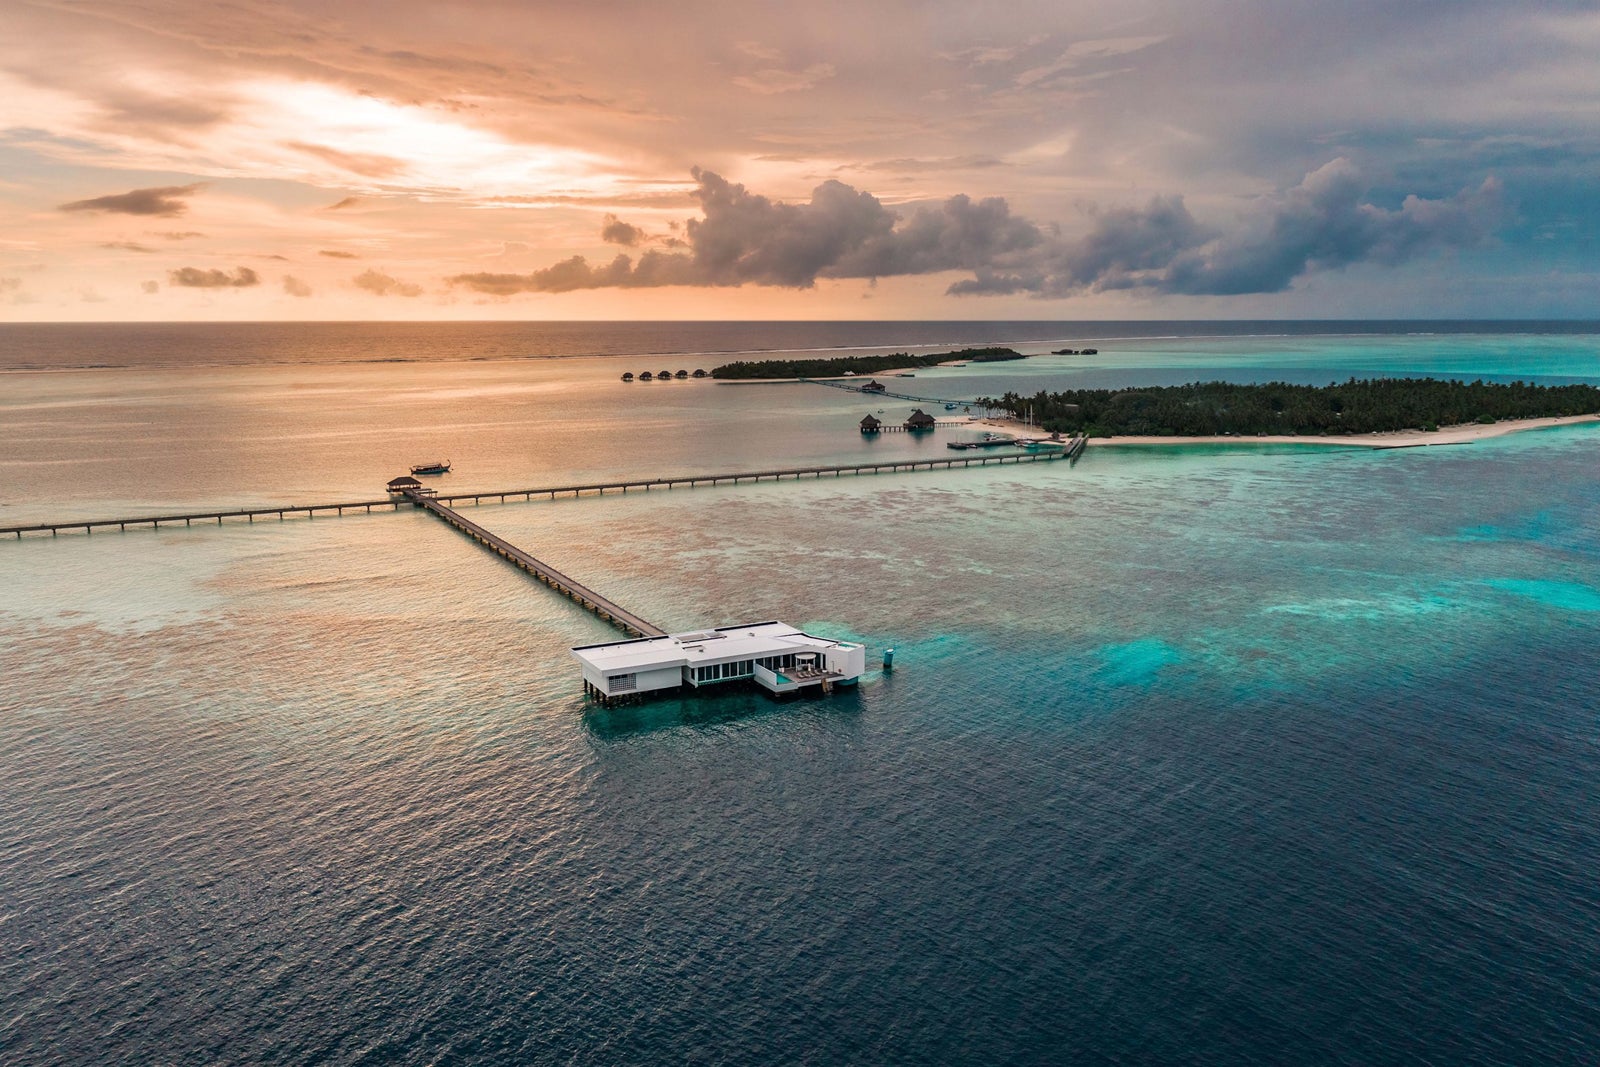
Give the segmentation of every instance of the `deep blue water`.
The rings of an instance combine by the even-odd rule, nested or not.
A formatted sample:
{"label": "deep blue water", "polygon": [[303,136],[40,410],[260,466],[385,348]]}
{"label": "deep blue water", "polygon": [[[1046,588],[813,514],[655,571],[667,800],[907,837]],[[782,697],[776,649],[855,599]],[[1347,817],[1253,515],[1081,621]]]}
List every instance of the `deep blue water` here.
{"label": "deep blue water", "polygon": [[[586,705],[566,647],[608,637],[604,626],[421,513],[0,542],[0,1058],[7,1063],[1593,1063],[1600,1045],[1600,515],[1600,429],[1585,425],[1459,446],[1386,452],[1303,447],[1093,448],[1082,462],[487,506],[472,517],[673,630],[774,616],[898,654],[844,697],[777,704],[745,691],[606,711]],[[626,352],[597,360],[175,367],[9,374],[0,412],[0,520],[360,491],[363,496],[412,453],[451,452],[453,487],[554,483],[591,472],[705,469],[943,450],[942,441],[860,440],[856,398],[815,387],[676,383],[628,393],[616,374],[639,360]],[[1597,379],[1593,334],[1191,339],[1121,345],[1096,368],[1061,360],[918,375],[951,389],[1115,374],[1275,376],[1347,368]]]}

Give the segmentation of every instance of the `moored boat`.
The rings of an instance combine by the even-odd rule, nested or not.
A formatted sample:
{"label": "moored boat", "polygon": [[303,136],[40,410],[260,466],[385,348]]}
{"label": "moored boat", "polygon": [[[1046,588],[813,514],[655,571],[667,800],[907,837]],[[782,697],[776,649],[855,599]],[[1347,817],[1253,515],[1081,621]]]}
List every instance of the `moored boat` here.
{"label": "moored boat", "polygon": [[450,460],[443,460],[415,465],[411,466],[411,474],[416,475],[430,475],[447,473],[451,468]]}

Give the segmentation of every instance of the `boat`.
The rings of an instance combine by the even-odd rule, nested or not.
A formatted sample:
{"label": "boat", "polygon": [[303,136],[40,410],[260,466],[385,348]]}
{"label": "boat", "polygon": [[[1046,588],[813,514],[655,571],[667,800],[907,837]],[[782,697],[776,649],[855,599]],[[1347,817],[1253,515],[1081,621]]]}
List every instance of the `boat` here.
{"label": "boat", "polygon": [[952,411],[957,409],[958,405],[955,403],[946,403],[944,406],[946,411]]}
{"label": "boat", "polygon": [[431,475],[447,473],[451,468],[450,460],[443,460],[411,466],[412,475]]}

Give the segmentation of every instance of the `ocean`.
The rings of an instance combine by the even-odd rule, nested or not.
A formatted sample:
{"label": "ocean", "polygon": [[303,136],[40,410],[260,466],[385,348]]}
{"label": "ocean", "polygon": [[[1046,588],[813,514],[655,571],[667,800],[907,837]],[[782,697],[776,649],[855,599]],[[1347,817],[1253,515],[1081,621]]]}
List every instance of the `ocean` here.
{"label": "ocean", "polygon": [[[468,506],[469,517],[671,631],[774,618],[868,645],[870,672],[853,693],[780,703],[743,689],[606,710],[586,703],[570,648],[616,632],[422,512],[0,539],[0,1053],[5,1063],[1310,1063],[1593,1064],[1600,1049],[1600,425],[1590,423],[1455,446],[1382,451],[1318,444],[1091,448],[1081,461]],[[371,499],[412,462],[450,458],[449,491],[943,455],[956,430],[863,439],[855,424],[870,409],[898,422],[915,406],[807,384],[621,383],[623,371],[696,369],[755,354],[920,350],[1002,342],[1038,356],[1016,363],[926,369],[900,384],[935,397],[1202,380],[1325,382],[1378,374],[1600,383],[1600,323],[1097,323],[0,325],[0,526],[222,507]]]}

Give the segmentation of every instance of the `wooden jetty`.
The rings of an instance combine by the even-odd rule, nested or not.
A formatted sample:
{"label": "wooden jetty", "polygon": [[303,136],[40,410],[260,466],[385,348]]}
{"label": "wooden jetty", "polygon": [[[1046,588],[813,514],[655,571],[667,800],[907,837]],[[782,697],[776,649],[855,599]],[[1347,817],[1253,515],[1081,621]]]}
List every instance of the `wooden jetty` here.
{"label": "wooden jetty", "polygon": [[[936,427],[970,427],[976,423],[976,416],[953,419],[936,419],[932,425]],[[903,424],[890,424],[884,423],[876,432],[887,433],[921,432],[917,430],[910,430]]]}
{"label": "wooden jetty", "polygon": [[920,458],[860,464],[814,466],[716,474],[685,475],[630,481],[522,489],[480,491],[450,495],[440,494],[436,499],[448,504],[467,501],[479,504],[485,501],[502,503],[514,499],[530,500],[536,497],[603,495],[607,493],[695,487],[746,482],[793,480],[849,475],[870,475],[1010,463],[1047,462],[1070,457],[1059,451],[1037,453],[1024,452],[929,459]]}
{"label": "wooden jetty", "polygon": [[[1085,440],[1079,437],[1076,449],[956,456],[932,459],[916,458],[860,464],[824,465],[710,474],[688,474],[635,480],[469,492],[432,497],[442,504],[498,502],[656,490],[834,476],[872,475],[1011,463],[1042,462],[1079,458]],[[251,523],[262,518],[316,517],[386,509],[396,510],[412,498],[398,495],[383,499],[310,505],[277,505],[254,508],[92,520],[75,520],[0,527],[0,535],[21,538],[25,534],[51,534],[112,528],[151,527],[199,522],[222,524],[226,519],[244,519]]]}
{"label": "wooden jetty", "polygon": [[271,505],[258,508],[156,515],[96,520],[79,520],[0,527],[0,535],[14,535],[19,539],[26,533],[48,533],[52,535],[80,530],[90,534],[96,529],[139,527],[183,524],[189,526],[198,521],[221,525],[225,519],[244,519],[252,524],[259,518],[276,518],[280,521],[299,516],[315,518],[317,514],[338,515],[356,511],[371,513],[374,508],[397,510],[405,501],[386,497],[386,499],[309,505]]}
{"label": "wooden jetty", "polygon": [[601,618],[634,637],[665,637],[664,631],[537,559],[530,554],[473,522],[441,503],[439,499],[413,490],[404,494],[411,503],[434,514],[514,565],[577,602]]}
{"label": "wooden jetty", "polygon": [[884,397],[928,404],[954,404],[971,407],[986,407],[978,401],[961,399],[921,396],[874,390],[868,391],[857,385],[835,380],[800,378],[799,382],[826,386],[864,395],[870,397]]}

